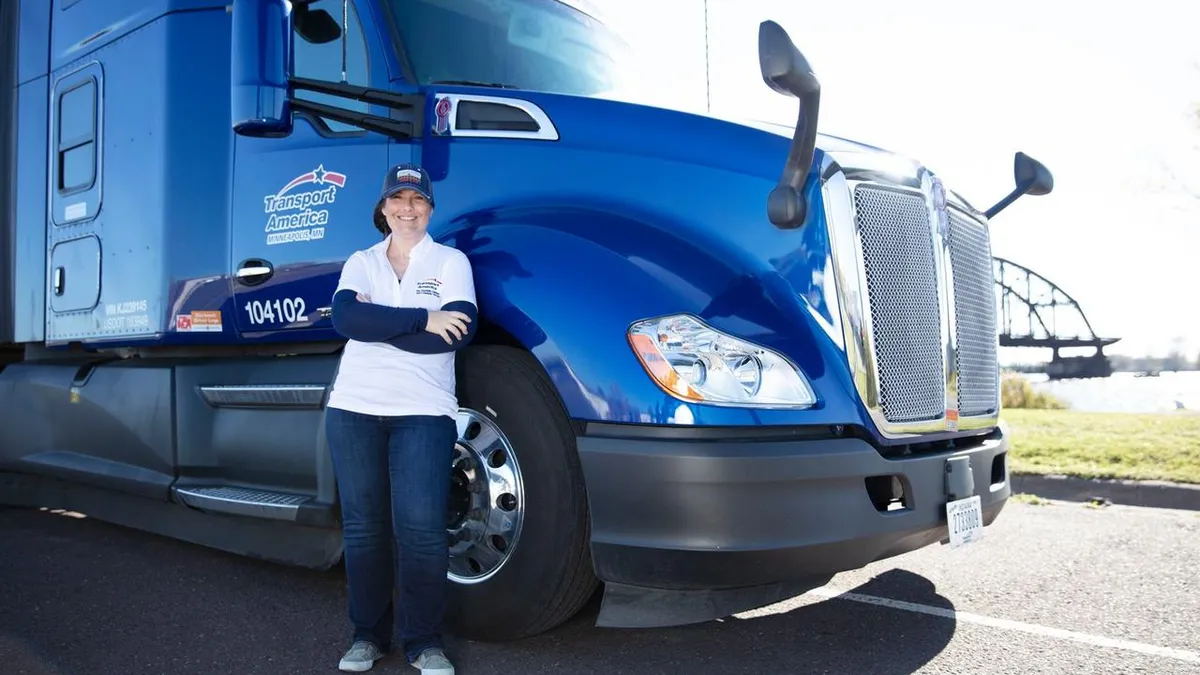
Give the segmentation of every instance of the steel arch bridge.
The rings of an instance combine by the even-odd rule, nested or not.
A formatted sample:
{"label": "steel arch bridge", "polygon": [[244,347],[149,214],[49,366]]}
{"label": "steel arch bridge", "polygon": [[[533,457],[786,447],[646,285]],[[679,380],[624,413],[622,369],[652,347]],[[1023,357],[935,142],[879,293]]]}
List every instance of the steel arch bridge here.
{"label": "steel arch bridge", "polygon": [[[1117,342],[1120,338],[1103,338],[1096,334],[1078,302],[1056,284],[1029,268],[1004,258],[993,257],[999,315],[998,320],[999,344],[1003,347],[1049,348],[1054,352],[1046,371],[1051,378],[1104,377],[1111,375],[1112,367],[1102,348]],[[1095,353],[1088,356],[1062,357],[1058,350],[1075,347],[1095,347]]]}

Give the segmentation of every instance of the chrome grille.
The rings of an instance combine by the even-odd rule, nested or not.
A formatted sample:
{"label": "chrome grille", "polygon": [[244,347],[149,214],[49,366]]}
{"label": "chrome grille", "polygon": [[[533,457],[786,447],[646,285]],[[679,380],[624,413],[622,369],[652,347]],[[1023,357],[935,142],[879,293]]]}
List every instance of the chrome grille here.
{"label": "chrome grille", "polygon": [[964,416],[982,415],[995,412],[998,407],[998,382],[996,308],[992,259],[988,234],[981,223],[951,210],[949,239],[956,325],[958,404],[960,414]]}
{"label": "chrome grille", "polygon": [[873,355],[878,373],[878,393],[880,406],[887,421],[897,423],[940,419],[945,413],[945,376],[942,352],[941,320],[932,236],[926,202],[920,194],[870,185],[859,185],[853,192],[872,326]]}

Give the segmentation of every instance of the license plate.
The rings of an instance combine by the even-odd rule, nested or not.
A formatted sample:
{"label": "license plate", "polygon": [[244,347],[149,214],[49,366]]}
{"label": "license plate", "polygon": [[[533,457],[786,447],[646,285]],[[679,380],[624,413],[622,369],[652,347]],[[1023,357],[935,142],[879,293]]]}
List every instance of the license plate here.
{"label": "license plate", "polygon": [[946,511],[949,534],[949,546],[954,549],[979,540],[983,537],[982,511],[980,496],[975,495],[967,498],[948,502],[946,506]]}

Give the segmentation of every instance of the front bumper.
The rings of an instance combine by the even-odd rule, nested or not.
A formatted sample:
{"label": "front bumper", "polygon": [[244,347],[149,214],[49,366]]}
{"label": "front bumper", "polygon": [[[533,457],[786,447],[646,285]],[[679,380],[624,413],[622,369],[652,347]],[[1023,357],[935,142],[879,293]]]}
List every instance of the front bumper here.
{"label": "front bumper", "polygon": [[[791,588],[818,587],[834,574],[946,540],[947,460],[953,457],[968,457],[975,494],[981,497],[985,526],[995,520],[1010,493],[1006,457],[1008,441],[1000,428],[987,436],[960,440],[957,448],[887,459],[865,439],[797,429],[782,434],[763,430],[659,429],[614,425],[593,425],[578,440],[592,517],[592,553],[597,576],[610,585],[650,591],[712,591],[786,585]],[[902,489],[901,508],[885,507],[895,477]]]}

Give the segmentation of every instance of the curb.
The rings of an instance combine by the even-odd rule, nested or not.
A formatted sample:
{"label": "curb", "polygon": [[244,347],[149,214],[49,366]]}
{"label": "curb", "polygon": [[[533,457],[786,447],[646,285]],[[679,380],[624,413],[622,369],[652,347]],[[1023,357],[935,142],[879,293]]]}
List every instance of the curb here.
{"label": "curb", "polygon": [[1185,484],[1162,481],[1145,481],[1085,479],[1061,475],[1011,474],[1012,494],[1025,493],[1049,499],[1082,502],[1105,500],[1114,504],[1159,508],[1200,511],[1200,485]]}

